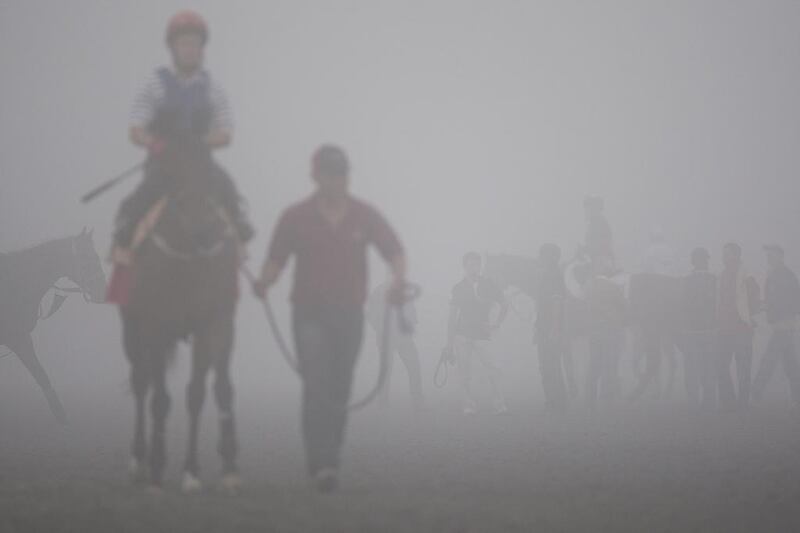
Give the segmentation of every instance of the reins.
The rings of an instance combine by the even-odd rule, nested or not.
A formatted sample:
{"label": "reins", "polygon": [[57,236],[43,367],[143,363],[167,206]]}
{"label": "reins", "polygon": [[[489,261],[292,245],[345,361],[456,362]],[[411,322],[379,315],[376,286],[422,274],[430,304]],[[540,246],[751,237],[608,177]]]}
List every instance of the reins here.
{"label": "reins", "polygon": [[[413,328],[401,310],[403,305],[419,297],[421,291],[418,285],[407,284],[402,303],[394,303],[387,300],[384,306],[383,323],[379,347],[380,355],[380,362],[378,376],[375,384],[364,397],[348,405],[348,411],[354,411],[364,408],[377,398],[384,387],[388,376],[391,335],[391,322],[393,315],[397,318],[399,327],[402,332],[408,334],[413,333]],[[264,298],[261,302],[271,332],[280,353],[290,368],[300,377],[301,373],[297,356],[291,350],[276,319],[268,298]],[[241,271],[251,285],[255,283],[255,277],[249,269],[243,265]]]}

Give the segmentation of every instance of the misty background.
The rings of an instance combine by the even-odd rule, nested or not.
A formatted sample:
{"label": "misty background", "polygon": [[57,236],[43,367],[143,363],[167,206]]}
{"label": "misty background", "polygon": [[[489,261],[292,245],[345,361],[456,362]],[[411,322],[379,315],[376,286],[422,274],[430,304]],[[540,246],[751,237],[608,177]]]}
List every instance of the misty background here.
{"label": "misty background", "polygon": [[[800,3],[793,1],[625,1],[585,2],[469,1],[399,2],[380,1],[160,2],[0,0],[0,251],[11,251],[93,227],[101,256],[108,250],[114,213],[132,181],[84,207],[77,202],[81,194],[144,157],[127,140],[128,116],[134,93],[154,68],[170,61],[163,39],[166,20],[176,11],[189,6],[205,16],[212,32],[205,60],[210,71],[227,89],[237,122],[233,145],[217,154],[248,201],[259,235],[250,247],[252,269],[260,266],[266,243],[281,210],[310,192],[309,156],[323,142],[337,142],[351,154],[353,194],[380,207],[399,232],[408,251],[412,279],[423,285],[418,338],[430,403],[454,396],[454,388],[433,392],[430,379],[444,339],[450,287],[461,278],[461,255],[468,250],[534,255],[544,241],[558,242],[568,257],[584,238],[583,199],[587,193],[604,196],[621,266],[635,271],[652,227],[660,227],[688,270],[688,252],[697,245],[708,246],[717,270],[722,243],[733,239],[743,244],[746,267],[763,281],[762,243],[784,244],[789,267],[798,268],[798,179],[800,156]],[[61,312],[33,332],[39,356],[72,417],[131,408],[116,310],[71,298]],[[274,348],[259,307],[243,285],[233,370],[239,408],[254,410],[281,402],[295,417],[299,387]],[[529,326],[512,316],[497,343],[512,402],[540,392]],[[36,418],[50,424],[50,415],[37,387],[15,358],[0,359],[0,412],[8,428]],[[173,380],[173,421],[183,419],[182,376],[189,358],[181,356]],[[371,383],[375,350],[371,337],[366,338],[359,391]],[[282,323],[287,325],[288,272],[274,295]],[[397,362],[394,389],[399,397],[406,393],[405,370]],[[373,257],[372,285],[384,279],[383,268]]]}

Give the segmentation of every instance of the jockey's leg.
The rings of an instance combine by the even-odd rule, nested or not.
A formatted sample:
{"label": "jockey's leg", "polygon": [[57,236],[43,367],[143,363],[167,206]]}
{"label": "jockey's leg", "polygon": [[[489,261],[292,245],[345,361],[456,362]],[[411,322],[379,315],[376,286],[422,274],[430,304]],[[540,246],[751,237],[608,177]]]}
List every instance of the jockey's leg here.
{"label": "jockey's leg", "polygon": [[18,338],[9,339],[6,344],[9,349],[14,352],[33,378],[45,395],[49,407],[54,416],[61,422],[66,422],[66,413],[60,400],[52,386],[48,376],[38,359],[30,334],[25,334]]}
{"label": "jockey's leg", "polygon": [[226,171],[220,166],[216,162],[212,162],[212,176],[217,197],[225,210],[229,213],[241,241],[246,243],[251,240],[254,235],[254,230],[252,225],[249,220],[243,198],[239,193],[234,182]]}
{"label": "jockey's leg", "polygon": [[116,217],[114,239],[115,244],[124,248],[130,247],[137,225],[149,210],[167,191],[168,182],[153,163],[149,162],[145,167],[145,176],[137,187],[122,203]]}

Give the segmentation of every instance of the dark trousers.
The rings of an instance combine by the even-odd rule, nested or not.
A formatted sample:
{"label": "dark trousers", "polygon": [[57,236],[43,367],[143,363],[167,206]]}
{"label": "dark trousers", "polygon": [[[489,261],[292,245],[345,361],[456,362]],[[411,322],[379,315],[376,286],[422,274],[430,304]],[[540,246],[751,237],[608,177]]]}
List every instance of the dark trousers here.
{"label": "dark trousers", "polygon": [[753,396],[756,400],[762,396],[778,362],[782,362],[784,371],[789,383],[792,398],[794,402],[800,404],[800,386],[796,350],[793,331],[786,329],[774,329],[771,335],[764,354],[753,382]]}
{"label": "dark trousers", "polygon": [[[169,193],[174,183],[173,173],[188,170],[184,167],[170,162],[151,159],[145,164],[144,177],[135,190],[124,199],[117,215],[118,243],[127,247],[137,224],[160,198]],[[209,156],[198,156],[201,160],[191,167],[198,173],[196,179],[210,179],[210,190],[212,195],[233,218],[234,223],[238,222],[243,216],[240,196],[233,181],[226,171]]]}
{"label": "dark trousers", "polygon": [[[742,330],[721,332],[718,339],[718,374],[719,400],[722,408],[731,408],[736,406],[743,407],[748,405],[750,400],[751,372],[753,353],[753,335],[750,329],[740,329]],[[738,390],[735,389],[731,374],[731,364],[735,360],[738,385]]]}
{"label": "dark trousers", "polygon": [[717,377],[715,344],[716,340],[716,333],[712,330],[687,331],[682,339],[680,347],[684,355],[684,376],[687,395],[691,404],[696,406],[701,405],[709,408],[715,406],[717,394]]}
{"label": "dark trousers", "polygon": [[546,405],[548,409],[558,412],[566,409],[567,397],[563,364],[563,360],[565,349],[565,343],[560,340],[539,338],[538,346],[539,366]]}
{"label": "dark trousers", "polygon": [[589,340],[589,362],[587,374],[586,393],[586,404],[591,409],[595,409],[599,395],[608,405],[618,398],[620,389],[618,367],[620,351],[622,344],[622,332],[604,332],[599,334],[593,334]]}
{"label": "dark trousers", "polygon": [[360,350],[363,336],[363,311],[359,308],[345,308],[303,307],[295,306],[293,313],[293,330],[303,387],[302,410],[302,426],[308,471],[312,476],[324,467],[338,468],[348,412],[348,407],[355,364]]}

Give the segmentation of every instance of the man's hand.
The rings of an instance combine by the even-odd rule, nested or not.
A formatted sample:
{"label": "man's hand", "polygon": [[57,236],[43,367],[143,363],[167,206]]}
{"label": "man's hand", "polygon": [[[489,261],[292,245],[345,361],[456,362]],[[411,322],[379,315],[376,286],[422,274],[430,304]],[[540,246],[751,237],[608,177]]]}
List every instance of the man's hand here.
{"label": "man's hand", "polygon": [[399,277],[395,277],[387,292],[387,300],[390,305],[401,307],[406,303],[407,297],[406,290],[407,292],[407,284],[404,278]]}
{"label": "man's hand", "polygon": [[253,282],[252,289],[255,297],[261,300],[266,300],[266,299],[270,286],[263,278],[259,278]]}

